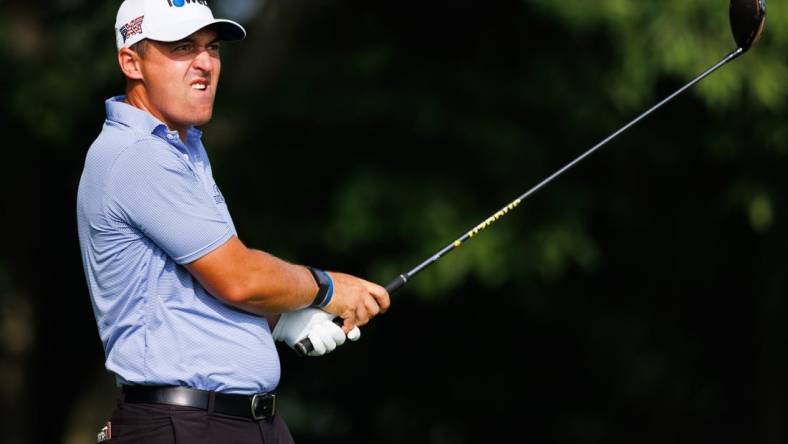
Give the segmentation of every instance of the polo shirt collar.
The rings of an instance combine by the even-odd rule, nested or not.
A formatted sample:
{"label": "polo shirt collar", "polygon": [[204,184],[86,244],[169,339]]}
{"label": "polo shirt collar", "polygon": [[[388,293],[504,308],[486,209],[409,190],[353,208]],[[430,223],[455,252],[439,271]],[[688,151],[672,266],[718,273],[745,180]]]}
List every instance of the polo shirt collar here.
{"label": "polo shirt collar", "polygon": [[126,96],[118,96],[108,99],[105,103],[107,119],[144,132],[151,134],[159,127],[162,126],[166,129],[166,125],[148,113],[125,102]]}
{"label": "polo shirt collar", "polygon": [[[107,119],[131,127],[149,134],[164,135],[168,133],[178,133],[169,130],[166,125],[147,112],[125,102],[126,95],[109,98],[105,103]],[[200,140],[202,132],[195,127],[190,127],[187,131],[187,138],[191,140]]]}

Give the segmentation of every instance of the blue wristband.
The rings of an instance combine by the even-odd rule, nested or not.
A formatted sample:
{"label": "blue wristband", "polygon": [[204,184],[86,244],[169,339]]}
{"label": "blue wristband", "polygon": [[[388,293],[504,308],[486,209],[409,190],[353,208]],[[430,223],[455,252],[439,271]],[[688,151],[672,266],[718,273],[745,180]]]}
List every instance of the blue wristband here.
{"label": "blue wristband", "polygon": [[332,298],[334,289],[333,281],[330,276],[327,272],[321,270],[328,282],[328,289],[326,294],[320,306],[321,308],[327,306],[330,302]]}
{"label": "blue wristband", "polygon": [[312,274],[318,286],[318,291],[311,305],[313,307],[322,308],[328,305],[332,298],[333,294],[333,282],[329,274],[322,270],[312,267],[307,267]]}

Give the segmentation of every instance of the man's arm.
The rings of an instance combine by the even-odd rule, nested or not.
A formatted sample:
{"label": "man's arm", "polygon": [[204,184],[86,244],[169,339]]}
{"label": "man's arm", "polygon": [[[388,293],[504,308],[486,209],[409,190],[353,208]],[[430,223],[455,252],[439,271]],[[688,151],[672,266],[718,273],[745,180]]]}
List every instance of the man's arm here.
{"label": "man's arm", "polygon": [[[264,252],[248,248],[234,235],[224,244],[208,254],[185,266],[209,293],[227,303],[248,312],[272,318],[279,314],[307,307],[311,304],[318,290],[316,282],[306,267],[289,263]],[[345,321],[343,328],[347,334],[354,326],[362,326],[375,316],[389,307],[389,296],[384,288],[376,284],[342,273],[330,272],[334,285],[334,296],[324,310],[342,317]]]}
{"label": "man's arm", "polygon": [[230,304],[252,313],[264,316],[274,315],[306,307],[310,304],[318,288],[307,268],[291,264],[261,251],[247,248],[235,235],[224,244],[210,253],[185,266],[212,295]]}

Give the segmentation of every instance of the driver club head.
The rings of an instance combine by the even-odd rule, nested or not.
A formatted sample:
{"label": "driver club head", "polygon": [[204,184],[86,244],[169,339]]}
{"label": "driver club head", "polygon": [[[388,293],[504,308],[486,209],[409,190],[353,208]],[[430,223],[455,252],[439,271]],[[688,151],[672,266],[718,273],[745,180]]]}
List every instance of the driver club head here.
{"label": "driver club head", "polygon": [[737,45],[741,49],[745,52],[758,40],[764,29],[766,14],[765,0],[731,0],[730,5],[730,20],[732,32]]}

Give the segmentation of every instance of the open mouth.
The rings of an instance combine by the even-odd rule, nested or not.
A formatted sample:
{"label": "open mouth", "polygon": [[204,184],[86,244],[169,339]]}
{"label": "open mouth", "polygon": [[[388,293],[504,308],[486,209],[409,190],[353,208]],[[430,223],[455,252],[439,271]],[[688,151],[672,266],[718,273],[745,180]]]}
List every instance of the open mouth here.
{"label": "open mouth", "polygon": [[209,85],[208,81],[201,80],[197,80],[199,81],[196,81],[191,84],[191,89],[199,91],[203,91],[207,90]]}

